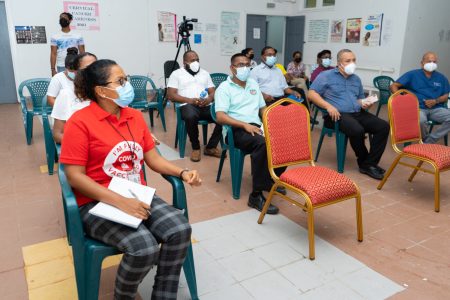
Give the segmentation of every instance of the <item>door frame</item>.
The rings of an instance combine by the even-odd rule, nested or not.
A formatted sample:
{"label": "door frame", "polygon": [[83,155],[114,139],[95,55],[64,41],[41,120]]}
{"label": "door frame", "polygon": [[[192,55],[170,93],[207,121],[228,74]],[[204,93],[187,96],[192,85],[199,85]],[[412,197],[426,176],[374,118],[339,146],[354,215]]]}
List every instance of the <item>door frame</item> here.
{"label": "door frame", "polygon": [[12,18],[12,11],[11,4],[12,0],[0,0],[1,3],[2,1],[5,5],[5,7],[7,26],[9,37],[10,48],[13,68],[14,72],[14,79],[16,86],[16,90],[17,102],[20,103],[20,101],[17,88],[19,87],[20,83],[18,79],[19,77],[20,79],[19,70],[17,67],[17,46],[15,33],[14,28],[14,24]]}

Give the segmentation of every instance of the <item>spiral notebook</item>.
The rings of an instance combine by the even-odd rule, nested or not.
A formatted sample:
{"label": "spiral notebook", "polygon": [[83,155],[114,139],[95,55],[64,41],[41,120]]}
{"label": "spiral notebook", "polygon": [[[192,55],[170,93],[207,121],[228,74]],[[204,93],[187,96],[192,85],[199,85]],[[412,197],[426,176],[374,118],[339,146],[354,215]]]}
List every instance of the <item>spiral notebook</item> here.
{"label": "spiral notebook", "polygon": [[[114,176],[107,188],[127,198],[134,198],[131,191],[137,196],[139,200],[149,205],[150,205],[156,190],[153,188],[143,185],[124,179]],[[88,212],[94,215],[108,220],[128,226],[136,229],[140,224],[142,220],[126,213],[119,209],[111,205],[101,202],[98,203]]]}

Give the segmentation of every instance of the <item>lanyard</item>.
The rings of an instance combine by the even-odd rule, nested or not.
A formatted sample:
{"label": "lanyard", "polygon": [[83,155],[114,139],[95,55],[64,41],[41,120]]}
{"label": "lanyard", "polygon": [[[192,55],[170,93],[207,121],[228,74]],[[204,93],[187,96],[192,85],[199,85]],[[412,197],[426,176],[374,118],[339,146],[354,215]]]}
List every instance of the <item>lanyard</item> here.
{"label": "lanyard", "polygon": [[126,125],[129,133],[132,138],[134,147],[132,149],[128,141],[111,122],[107,119],[106,120],[111,127],[116,131],[127,144],[129,148],[132,153],[132,157],[134,160],[135,156],[137,159],[137,157],[135,154],[135,152],[136,142],[132,133],[129,126],[128,122],[126,120]]}

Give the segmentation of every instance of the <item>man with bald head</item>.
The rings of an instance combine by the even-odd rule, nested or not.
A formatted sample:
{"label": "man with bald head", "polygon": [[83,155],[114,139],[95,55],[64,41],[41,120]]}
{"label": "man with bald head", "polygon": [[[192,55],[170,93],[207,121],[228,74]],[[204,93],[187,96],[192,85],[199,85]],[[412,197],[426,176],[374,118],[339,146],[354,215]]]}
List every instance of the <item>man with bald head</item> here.
{"label": "man with bald head", "polygon": [[[187,133],[192,145],[191,161],[197,162],[201,160],[201,149],[199,139],[198,121],[202,120],[206,120],[211,123],[214,122],[210,113],[210,106],[214,99],[215,88],[210,75],[207,71],[200,67],[199,58],[196,52],[189,50],[184,53],[183,58],[184,67],[174,71],[170,76],[168,83],[168,99],[180,103],[181,118],[185,121]],[[220,158],[221,152],[217,147],[221,137],[221,125],[216,125],[209,141],[205,148],[203,154]]]}
{"label": "man with bald head", "polygon": [[[389,87],[393,93],[402,88],[409,90],[417,96],[419,102],[420,112],[420,118],[422,137],[424,143],[435,143],[444,136],[449,133],[450,127],[450,112],[446,105],[450,90],[448,79],[441,73],[436,71],[438,58],[436,54],[432,52],[428,52],[423,55],[421,63],[421,69],[412,70],[404,74]],[[427,128],[427,121],[431,120],[443,124],[429,134]]]}

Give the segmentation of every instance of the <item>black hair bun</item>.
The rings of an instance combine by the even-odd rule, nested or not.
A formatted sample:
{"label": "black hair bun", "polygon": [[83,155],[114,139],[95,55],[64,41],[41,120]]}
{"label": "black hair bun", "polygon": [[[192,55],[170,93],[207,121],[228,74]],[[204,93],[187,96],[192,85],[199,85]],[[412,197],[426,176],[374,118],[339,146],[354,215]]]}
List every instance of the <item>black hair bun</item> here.
{"label": "black hair bun", "polygon": [[74,47],[70,47],[72,48],[68,48],[67,51],[67,55],[77,55],[78,53],[78,48]]}

